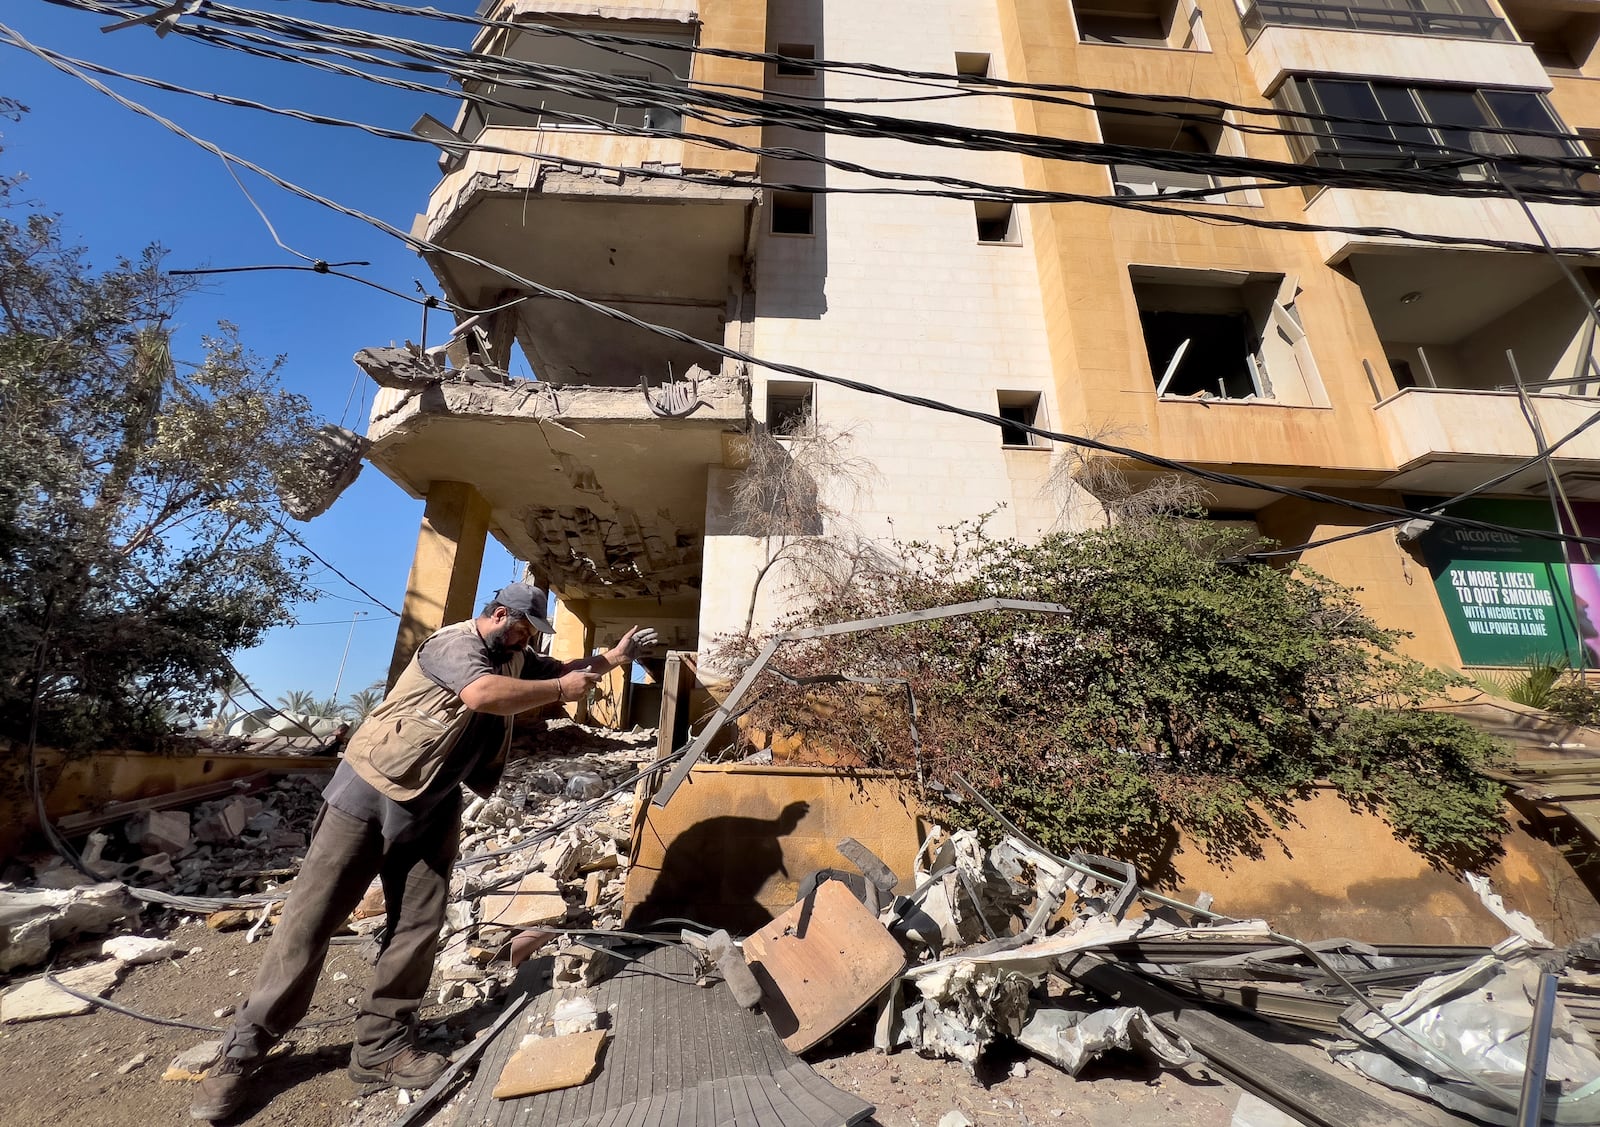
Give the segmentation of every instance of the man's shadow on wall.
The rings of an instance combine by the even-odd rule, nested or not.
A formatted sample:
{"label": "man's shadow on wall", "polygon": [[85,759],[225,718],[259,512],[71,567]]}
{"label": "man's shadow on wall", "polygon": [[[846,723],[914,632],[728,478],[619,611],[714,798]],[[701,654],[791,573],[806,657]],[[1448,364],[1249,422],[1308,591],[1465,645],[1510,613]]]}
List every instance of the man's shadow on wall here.
{"label": "man's shadow on wall", "polygon": [[661,867],[647,897],[631,912],[626,926],[637,927],[670,918],[686,918],[743,935],[760,929],[775,917],[755,899],[763,886],[776,874],[789,875],[784,865],[781,839],[792,834],[809,812],[809,803],[796,800],[771,819],[734,816],[711,817],[697,823],[673,839],[663,857]]}

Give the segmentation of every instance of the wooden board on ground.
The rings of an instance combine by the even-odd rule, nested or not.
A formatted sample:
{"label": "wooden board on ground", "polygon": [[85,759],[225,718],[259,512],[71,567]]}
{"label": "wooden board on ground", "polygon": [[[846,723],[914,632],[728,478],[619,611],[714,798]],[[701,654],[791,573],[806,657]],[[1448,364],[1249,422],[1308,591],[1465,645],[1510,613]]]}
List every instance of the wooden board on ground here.
{"label": "wooden board on ground", "polygon": [[786,1048],[798,1054],[815,1045],[867,1007],[905,969],[905,956],[898,942],[841,882],[830,880],[819,885],[815,891],[744,942],[745,957],[763,990],[762,1007]]}
{"label": "wooden board on ground", "polygon": [[493,1096],[501,1100],[563,1089],[587,1082],[595,1071],[600,1052],[607,1035],[605,1029],[538,1039],[517,1050],[506,1063],[493,1090]]}
{"label": "wooden board on ground", "polygon": [[556,882],[547,875],[536,873],[525,876],[514,891],[494,892],[487,894],[483,899],[481,923],[513,928],[527,928],[558,921],[564,918],[567,908]]}

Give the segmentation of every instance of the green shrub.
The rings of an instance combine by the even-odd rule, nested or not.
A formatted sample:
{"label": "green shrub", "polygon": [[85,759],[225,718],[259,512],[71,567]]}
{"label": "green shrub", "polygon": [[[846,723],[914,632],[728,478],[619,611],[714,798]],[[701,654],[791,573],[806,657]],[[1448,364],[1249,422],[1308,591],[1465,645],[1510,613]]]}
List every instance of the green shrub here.
{"label": "green shrub", "polygon": [[[1499,833],[1498,790],[1472,772],[1498,755],[1493,743],[1459,720],[1414,708],[1459,679],[1426,668],[1397,654],[1399,634],[1377,628],[1348,591],[1305,569],[1286,570],[1238,560],[1253,541],[1198,520],[1155,518],[1029,544],[989,540],[980,523],[956,529],[952,545],[897,544],[898,567],[862,570],[846,594],[792,616],[780,630],[996,597],[1060,603],[1064,614],[988,613],[790,644],[776,661],[793,678],[835,673],[908,678],[916,695],[926,771],[936,780],[964,774],[999,810],[1051,848],[1114,854],[1153,868],[1170,850],[1180,829],[1218,861],[1259,854],[1262,841],[1288,817],[1288,806],[1318,780],[1331,779],[1350,800],[1380,810],[1398,834],[1440,864],[1468,864],[1492,852]],[[750,716],[758,729],[807,733],[826,745],[855,748],[871,765],[910,769],[915,755],[901,696],[848,685],[797,687],[768,674]],[[969,804],[946,804],[941,813],[955,824],[982,824]]]}

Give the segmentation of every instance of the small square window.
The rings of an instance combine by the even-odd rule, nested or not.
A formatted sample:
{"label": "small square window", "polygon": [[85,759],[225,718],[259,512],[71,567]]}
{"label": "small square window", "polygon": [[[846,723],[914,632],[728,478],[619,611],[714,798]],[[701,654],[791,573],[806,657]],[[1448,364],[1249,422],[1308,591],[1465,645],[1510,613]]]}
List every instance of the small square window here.
{"label": "small square window", "polygon": [[815,384],[793,381],[770,381],[767,386],[766,424],[770,433],[779,437],[804,437],[813,433],[815,424]]}
{"label": "small square window", "polygon": [[771,198],[771,230],[773,234],[794,235],[810,235],[814,234],[813,225],[814,197],[812,193],[787,191],[774,191]]}
{"label": "small square window", "polygon": [[975,201],[974,205],[978,239],[979,243],[998,244],[1010,244],[1018,241],[1015,229],[1016,219],[1013,204],[1004,202]]}
{"label": "small square window", "polygon": [[955,57],[955,65],[958,82],[981,82],[989,77],[991,57],[989,53],[976,53],[956,52]]}
{"label": "small square window", "polygon": [[998,414],[1005,422],[1001,428],[1001,444],[1007,447],[1026,447],[1043,445],[1043,440],[1022,428],[1040,425],[1039,418],[1041,395],[1037,392],[1009,391],[998,391]]}
{"label": "small square window", "polygon": [[780,77],[811,78],[816,76],[817,72],[816,68],[807,65],[801,60],[811,60],[815,58],[815,48],[813,44],[785,43],[777,45],[776,53],[785,58],[776,64],[776,74]]}

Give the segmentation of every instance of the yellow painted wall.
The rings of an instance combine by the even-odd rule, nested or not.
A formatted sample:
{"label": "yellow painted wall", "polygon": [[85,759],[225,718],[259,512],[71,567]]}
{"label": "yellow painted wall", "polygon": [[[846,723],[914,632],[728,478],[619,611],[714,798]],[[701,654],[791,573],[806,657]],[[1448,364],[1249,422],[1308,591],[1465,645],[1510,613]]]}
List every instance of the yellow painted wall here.
{"label": "yellow painted wall", "polygon": [[[699,0],[701,26],[699,46],[753,52],[766,51],[766,3],[762,0]],[[757,92],[763,88],[765,67],[760,63],[702,55],[696,55],[693,73],[694,85],[724,84],[745,87]],[[753,174],[758,160],[754,155],[686,143],[683,157],[685,168]],[[717,136],[751,146],[760,144],[759,127],[733,128],[685,119],[685,135]],[[748,97],[761,95],[742,91],[729,91]]]}
{"label": "yellow painted wall", "polygon": [[[1311,235],[1144,214],[1097,204],[1033,205],[1033,245],[1043,286],[1058,397],[1068,429],[1114,426],[1121,441],[1176,458],[1204,463],[1306,466],[1363,477],[1391,467],[1371,409],[1374,399],[1360,361],[1373,361],[1384,392],[1392,391],[1381,347],[1354,282],[1326,266]],[[1236,403],[1157,402],[1129,279],[1129,264],[1269,272],[1298,276],[1302,290],[1298,304],[1331,409]],[[1245,59],[1244,38],[1232,5],[1208,3],[1203,20],[1211,51],[1167,50],[1077,43],[1072,6],[1049,0],[1007,0],[1000,5],[1007,78],[1264,105]],[[1100,165],[1034,159],[1024,162],[1029,187],[1099,196],[1112,193],[1108,170]],[[1015,101],[1018,130],[1097,141],[1099,134],[1093,110]],[[1297,189],[1262,192],[1262,206],[1199,205],[1195,211],[1304,222],[1304,198]],[[1250,136],[1244,140],[1247,155],[1284,161],[1292,159],[1284,139]]]}

